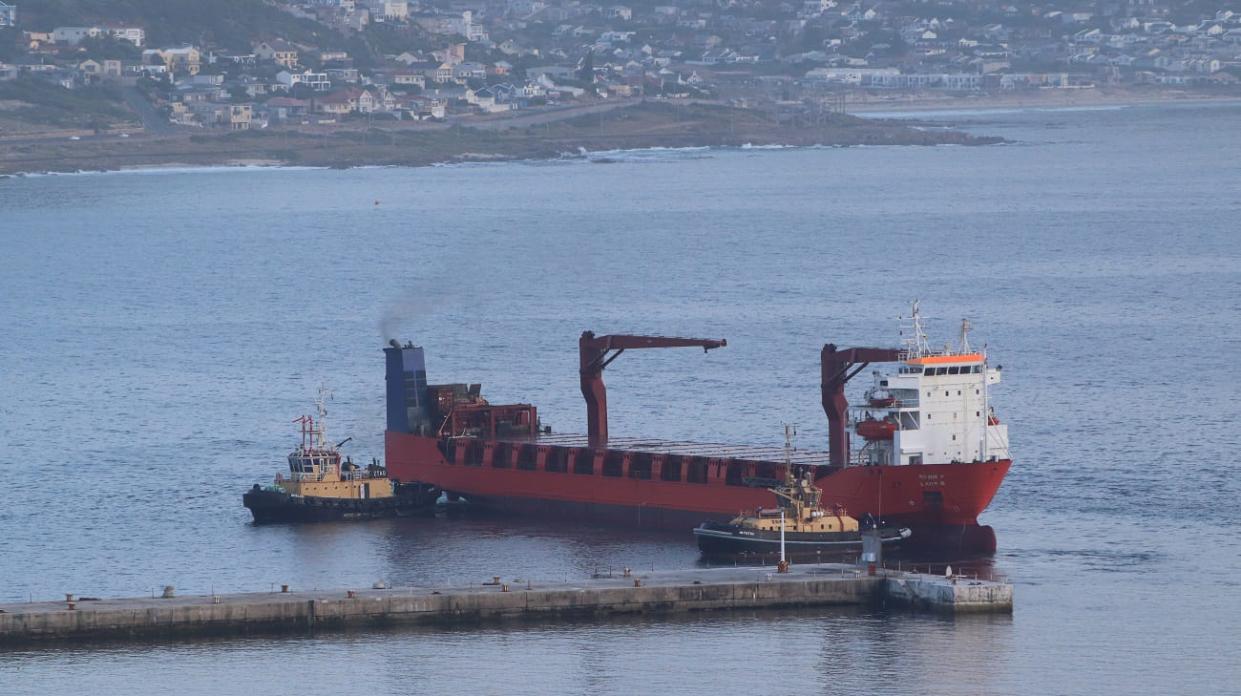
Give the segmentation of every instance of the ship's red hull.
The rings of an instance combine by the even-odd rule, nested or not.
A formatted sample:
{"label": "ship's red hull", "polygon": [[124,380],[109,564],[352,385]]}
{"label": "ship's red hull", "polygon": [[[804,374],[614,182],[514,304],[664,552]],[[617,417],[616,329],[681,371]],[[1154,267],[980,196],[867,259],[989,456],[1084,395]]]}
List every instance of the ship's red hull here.
{"label": "ship's red hull", "polygon": [[[600,469],[588,474],[530,468],[474,466],[448,461],[434,438],[388,431],[386,435],[386,462],[390,476],[400,481],[430,484],[478,503],[524,513],[551,513],[654,528],[689,529],[706,520],[726,521],[740,512],[772,504],[772,494],[763,489],[728,483],[718,471],[704,482],[666,481],[656,477],[605,476]],[[977,516],[988,506],[1012,463],[1008,460],[990,462],[895,466],[875,466],[828,469],[817,479],[826,505],[841,505],[855,517],[869,513],[897,525],[919,529],[959,530],[977,526]]]}

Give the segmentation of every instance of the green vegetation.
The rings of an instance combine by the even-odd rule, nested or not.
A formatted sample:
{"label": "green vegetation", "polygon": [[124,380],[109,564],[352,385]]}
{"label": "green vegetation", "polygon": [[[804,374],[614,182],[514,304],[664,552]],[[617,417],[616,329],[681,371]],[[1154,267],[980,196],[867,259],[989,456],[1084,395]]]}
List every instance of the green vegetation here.
{"label": "green vegetation", "polygon": [[79,45],[79,50],[82,58],[90,58],[98,60],[110,59],[127,60],[133,61],[139,59],[142,51],[129,42],[116,39],[110,36],[97,37],[84,39]]}
{"label": "green vegetation", "polygon": [[99,129],[118,123],[136,122],[135,118],[124,105],[120,93],[116,89],[104,87],[88,87],[75,90],[69,90],[54,84],[29,78],[0,83],[0,101],[11,102],[20,102],[24,105],[7,108],[0,114],[18,120],[34,123],[52,124],[56,126]]}
{"label": "green vegetation", "polygon": [[80,26],[101,22],[132,23],[146,28],[148,44],[157,45],[213,43],[234,51],[248,51],[252,40],[277,37],[317,45],[342,44],[346,41],[335,32],[313,21],[293,16],[261,0],[26,0],[21,3],[23,27],[47,31],[57,26]]}
{"label": "green vegetation", "polygon": [[[26,0],[20,5],[25,28],[49,31],[58,26],[82,26],[101,22],[130,23],[144,27],[147,33],[147,43],[152,46],[185,44],[216,45],[236,52],[248,52],[254,42],[279,38],[302,44],[347,51],[354,57],[359,67],[371,67],[379,55],[414,49],[430,50],[434,44],[423,31],[415,26],[370,25],[363,33],[345,35],[311,20],[293,16],[262,0]],[[6,39],[0,33],[0,43]]]}
{"label": "green vegetation", "polygon": [[0,28],[0,62],[12,62],[23,54],[22,49],[19,43],[21,37],[20,30],[13,28]]}

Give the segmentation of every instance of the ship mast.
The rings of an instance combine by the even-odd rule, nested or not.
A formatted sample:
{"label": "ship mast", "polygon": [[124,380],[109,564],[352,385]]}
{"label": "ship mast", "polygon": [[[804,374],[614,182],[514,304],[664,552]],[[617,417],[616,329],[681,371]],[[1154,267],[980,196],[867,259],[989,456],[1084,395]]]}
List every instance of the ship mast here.
{"label": "ship mast", "polygon": [[315,400],[316,410],[318,417],[317,425],[312,425],[314,438],[313,445],[314,449],[322,449],[326,441],[325,422],[327,412],[326,405],[326,401],[332,397],[332,392],[325,387],[321,385]]}
{"label": "ship mast", "polygon": [[792,425],[785,423],[784,428],[785,441],[784,448],[785,480],[785,485],[791,488],[795,485],[795,478],[793,470],[792,458],[793,446],[793,439],[796,435],[796,424]]}
{"label": "ship mast", "polygon": [[989,396],[988,373],[989,367],[986,344],[985,343],[982,352],[982,382],[981,386],[982,406],[981,412],[982,414],[981,423],[982,431],[980,439],[979,463],[987,461],[988,430],[990,423],[990,418],[988,398]]}
{"label": "ship mast", "polygon": [[912,358],[923,357],[932,353],[920,314],[920,301],[916,299],[911,302],[911,336],[901,339],[908,357]]}

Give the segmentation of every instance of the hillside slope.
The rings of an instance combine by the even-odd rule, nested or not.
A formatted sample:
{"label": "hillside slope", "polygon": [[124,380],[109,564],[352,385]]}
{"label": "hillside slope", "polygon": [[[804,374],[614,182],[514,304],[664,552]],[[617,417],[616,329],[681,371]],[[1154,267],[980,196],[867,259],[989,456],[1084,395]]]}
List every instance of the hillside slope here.
{"label": "hillside slope", "polygon": [[186,43],[218,45],[231,50],[248,51],[251,42],[265,38],[283,38],[308,44],[339,46],[347,43],[344,37],[317,22],[293,16],[261,0],[24,0],[20,5],[23,28],[46,31],[58,26],[81,26],[102,22],[131,23],[145,28],[149,45]]}

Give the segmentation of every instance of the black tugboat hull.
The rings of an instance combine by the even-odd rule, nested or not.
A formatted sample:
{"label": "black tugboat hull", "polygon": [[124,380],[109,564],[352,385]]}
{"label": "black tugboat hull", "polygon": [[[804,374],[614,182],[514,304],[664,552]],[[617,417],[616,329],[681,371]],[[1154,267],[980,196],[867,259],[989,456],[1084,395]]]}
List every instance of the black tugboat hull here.
{"label": "black tugboat hull", "polygon": [[372,519],[410,516],[432,512],[439,496],[439,490],[431,487],[402,486],[395,496],[383,498],[350,499],[292,496],[284,492],[256,487],[243,494],[243,505],[252,512],[255,524],[321,522],[330,521]]}
{"label": "black tugboat hull", "polygon": [[[737,525],[706,522],[693,530],[702,555],[707,557],[778,556],[780,552],[780,532],[768,532],[745,529]],[[785,534],[786,557],[803,558],[862,550],[861,532],[811,533],[790,533]],[[910,536],[909,529],[882,528],[878,531],[885,546],[898,544]]]}

